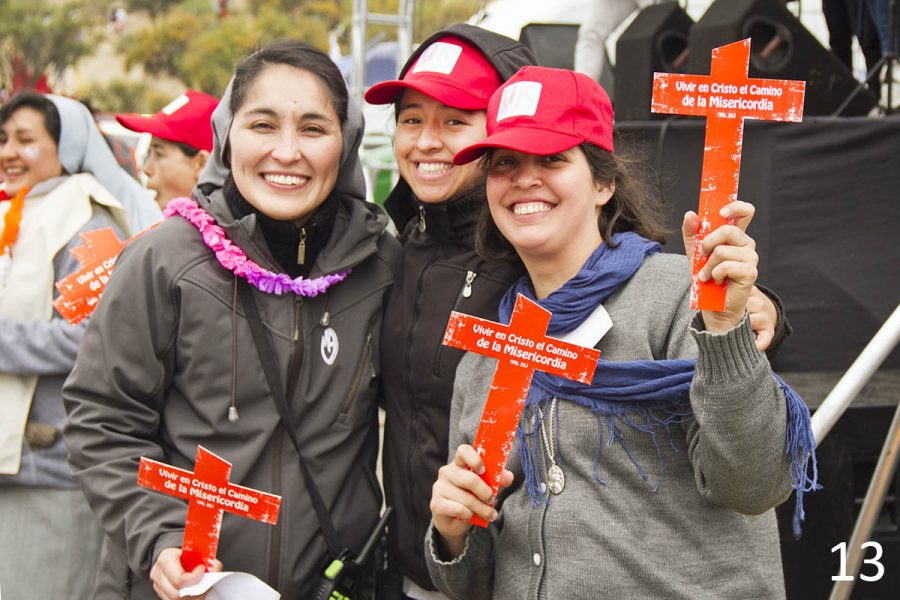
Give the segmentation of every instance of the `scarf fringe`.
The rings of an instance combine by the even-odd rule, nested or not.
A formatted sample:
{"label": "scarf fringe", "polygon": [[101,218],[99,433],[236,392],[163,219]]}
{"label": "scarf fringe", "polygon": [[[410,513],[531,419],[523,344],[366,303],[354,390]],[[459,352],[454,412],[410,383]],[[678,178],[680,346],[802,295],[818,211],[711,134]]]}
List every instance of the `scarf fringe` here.
{"label": "scarf fringe", "polygon": [[[650,435],[656,453],[658,477],[651,487],[653,493],[657,492],[665,477],[664,459],[657,433],[664,428],[670,450],[677,452],[670,426],[684,424],[694,419],[690,404],[680,403],[671,407],[640,408],[636,409],[608,403],[589,404],[577,398],[576,403],[584,405],[591,410],[598,426],[597,445],[593,465],[595,482],[605,487],[608,482],[600,475],[604,447],[609,448],[618,443],[643,481],[649,481],[650,477],[625,441],[623,427]],[[774,375],[786,399],[787,420],[786,427],[785,454],[791,457],[791,481],[796,497],[792,525],[795,538],[799,538],[802,532],[801,525],[805,518],[803,502],[805,493],[819,490],[815,440],[812,432],[810,412],[802,398],[779,377]],[[518,455],[525,477],[526,488],[534,507],[549,503],[550,494],[543,482],[543,454],[540,430],[542,420],[536,408],[531,413],[530,419],[524,418],[520,421]],[[553,434],[558,455],[557,462],[562,465],[563,460],[559,447],[559,428],[555,427]],[[534,407],[540,406],[545,416],[550,397],[546,397],[539,401],[527,403]],[[604,422],[609,434],[604,444]],[[530,420],[531,428],[526,430]]]}
{"label": "scarf fringe", "polygon": [[[623,449],[642,480],[649,481],[650,477],[625,440],[623,432],[624,427],[650,435],[657,455],[657,478],[650,489],[655,493],[659,488],[665,476],[664,458],[657,434],[661,426],[664,429],[671,449],[677,452],[669,425],[686,423],[694,418],[689,405],[636,409],[607,404],[603,406],[589,406],[598,426],[598,441],[594,461],[594,480],[605,487],[607,483],[601,475],[601,466],[604,447],[610,448],[616,443]],[[540,430],[543,421],[535,408],[529,417],[521,419],[517,434],[520,440],[517,453],[525,476],[526,488],[532,503],[536,507],[549,502],[550,495],[543,483],[543,454]],[[540,407],[545,416],[550,398],[545,398],[531,405]],[[554,433],[558,456],[557,463],[563,464],[558,438],[559,432],[557,427]],[[610,434],[604,444],[604,423]],[[528,423],[531,428],[526,430]]]}
{"label": "scarf fringe", "polygon": [[787,418],[785,448],[785,454],[791,457],[791,479],[796,498],[792,522],[793,534],[795,538],[801,537],[801,525],[805,518],[803,503],[804,493],[815,491],[823,488],[818,483],[818,470],[815,452],[816,444],[811,425],[810,411],[801,397],[779,377],[774,375],[787,401]]}

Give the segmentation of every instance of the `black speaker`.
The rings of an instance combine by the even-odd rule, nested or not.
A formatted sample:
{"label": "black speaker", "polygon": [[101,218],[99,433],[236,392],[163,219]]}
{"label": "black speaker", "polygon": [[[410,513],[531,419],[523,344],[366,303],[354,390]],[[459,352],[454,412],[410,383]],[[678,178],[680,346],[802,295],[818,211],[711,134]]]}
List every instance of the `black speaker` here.
{"label": "black speaker", "polygon": [[[690,51],[689,72],[708,75],[711,59],[711,49],[751,37],[750,77],[801,80],[807,81],[804,115],[831,115],[856,88],[858,83],[848,69],[808,31],[780,0],[716,0],[691,30],[689,45]],[[844,116],[863,116],[877,104],[877,98],[866,89],[862,89],[842,112]]]}
{"label": "black speaker", "polygon": [[548,67],[568,69],[572,69],[574,65],[574,54],[579,25],[565,24],[552,24],[530,23],[521,28],[519,41],[529,47],[534,55],[538,65]]}
{"label": "black speaker", "polygon": [[618,39],[616,47],[615,92],[615,111],[617,120],[645,120],[653,118],[667,118],[671,116],[650,113],[653,72],[685,73],[688,65],[689,47],[689,34],[694,22],[676,1],[648,6],[642,10]]}

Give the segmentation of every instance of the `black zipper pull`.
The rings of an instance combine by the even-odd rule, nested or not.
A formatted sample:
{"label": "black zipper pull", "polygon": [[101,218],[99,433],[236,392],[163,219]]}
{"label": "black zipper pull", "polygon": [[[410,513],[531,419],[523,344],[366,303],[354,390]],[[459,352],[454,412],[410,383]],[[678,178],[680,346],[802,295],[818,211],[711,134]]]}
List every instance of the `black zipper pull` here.
{"label": "black zipper pull", "polygon": [[419,207],[418,226],[419,231],[423,233],[426,231],[425,210],[424,206],[420,205]]}
{"label": "black zipper pull", "polygon": [[300,233],[300,237],[298,246],[297,263],[298,265],[302,265],[305,263],[306,249],[306,241],[307,235],[305,229],[305,227],[301,227]]}

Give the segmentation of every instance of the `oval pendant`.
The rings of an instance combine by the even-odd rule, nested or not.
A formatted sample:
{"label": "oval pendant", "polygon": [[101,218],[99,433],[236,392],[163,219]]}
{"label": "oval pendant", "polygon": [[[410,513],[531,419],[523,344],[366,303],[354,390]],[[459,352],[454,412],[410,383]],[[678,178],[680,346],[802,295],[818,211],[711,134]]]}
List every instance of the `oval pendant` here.
{"label": "oval pendant", "polygon": [[565,486],[565,477],[561,468],[558,465],[554,464],[548,469],[548,486],[551,492],[556,495],[560,494],[563,490]]}

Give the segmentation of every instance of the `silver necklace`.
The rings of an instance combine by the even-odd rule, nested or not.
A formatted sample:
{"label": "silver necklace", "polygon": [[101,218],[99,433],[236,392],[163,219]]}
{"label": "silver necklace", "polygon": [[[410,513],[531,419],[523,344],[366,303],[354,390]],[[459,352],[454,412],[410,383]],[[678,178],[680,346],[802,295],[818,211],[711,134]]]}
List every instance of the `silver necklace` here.
{"label": "silver necklace", "polygon": [[[541,420],[540,428],[546,454],[550,465],[548,469],[548,488],[555,495],[561,494],[565,486],[565,477],[562,470],[555,460],[554,433],[552,429],[558,413],[557,408],[558,399],[554,396],[551,401],[549,410],[546,420],[539,406],[537,409],[539,417]],[[546,424],[549,419],[551,431],[548,435]]]}

